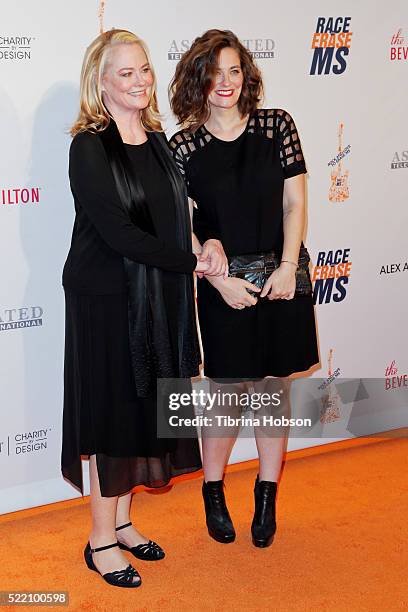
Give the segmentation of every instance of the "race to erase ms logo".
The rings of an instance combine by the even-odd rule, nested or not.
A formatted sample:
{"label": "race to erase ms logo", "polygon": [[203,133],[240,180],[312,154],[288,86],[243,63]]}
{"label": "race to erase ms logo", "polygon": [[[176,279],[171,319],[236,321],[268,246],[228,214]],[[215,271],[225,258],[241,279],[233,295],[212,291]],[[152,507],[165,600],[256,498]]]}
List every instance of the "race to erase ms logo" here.
{"label": "race to erase ms logo", "polygon": [[318,252],[316,263],[311,272],[311,278],[313,285],[313,298],[315,304],[326,304],[332,302],[340,302],[344,300],[347,294],[352,264],[350,257],[350,248],[345,248],[336,250],[322,251]]}
{"label": "race to erase ms logo", "polygon": [[345,72],[347,65],[347,58],[350,52],[351,42],[353,34],[350,29],[351,17],[318,17],[315,31],[312,36],[312,42],[311,47],[313,51],[310,71],[310,75],[327,75],[331,73],[338,75]]}

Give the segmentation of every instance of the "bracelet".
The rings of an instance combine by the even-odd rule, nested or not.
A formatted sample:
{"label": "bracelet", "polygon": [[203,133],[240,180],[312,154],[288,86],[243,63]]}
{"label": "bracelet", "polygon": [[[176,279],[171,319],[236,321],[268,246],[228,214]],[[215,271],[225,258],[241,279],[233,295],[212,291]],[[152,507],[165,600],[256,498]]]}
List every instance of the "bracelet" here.
{"label": "bracelet", "polygon": [[293,265],[297,268],[298,267],[298,263],[293,262],[289,260],[281,260],[281,263],[289,263]]}

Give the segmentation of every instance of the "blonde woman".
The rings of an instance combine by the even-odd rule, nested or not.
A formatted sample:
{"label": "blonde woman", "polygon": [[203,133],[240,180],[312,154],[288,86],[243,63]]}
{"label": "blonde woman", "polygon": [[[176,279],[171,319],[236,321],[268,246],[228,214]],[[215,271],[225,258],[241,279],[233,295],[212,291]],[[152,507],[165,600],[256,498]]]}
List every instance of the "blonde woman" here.
{"label": "blonde woman", "polygon": [[170,154],[162,130],[157,106],[155,77],[147,48],[137,36],[125,30],[112,30],[99,36],[87,49],[82,67],[79,116],[71,131],[73,138],[70,150],[69,175],[76,213],[71,245],[63,274],[66,303],[66,325],[62,470],[64,477],[83,492],[81,455],[89,456],[92,523],[90,537],[84,553],[87,567],[100,573],[110,585],[135,588],[141,584],[141,577],[121,552],[129,551],[138,559],[154,561],[165,557],[160,546],[136,530],[130,521],[131,490],[136,485],[163,486],[175,475],[200,469],[201,463],[197,440],[159,440],[156,434],[156,380],[161,377],[190,377],[198,373],[199,357],[194,314],[192,271],[205,272],[209,266],[198,262],[191,248],[191,227],[184,185]]}

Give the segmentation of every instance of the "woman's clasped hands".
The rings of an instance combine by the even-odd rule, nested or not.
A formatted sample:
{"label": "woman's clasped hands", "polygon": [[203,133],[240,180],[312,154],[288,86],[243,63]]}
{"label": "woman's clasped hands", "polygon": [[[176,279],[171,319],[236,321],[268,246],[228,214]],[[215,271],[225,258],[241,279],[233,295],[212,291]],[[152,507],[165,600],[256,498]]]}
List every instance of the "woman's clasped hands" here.
{"label": "woman's clasped hands", "polygon": [[250,294],[247,289],[257,293],[261,291],[258,287],[243,279],[228,276],[228,260],[226,256],[222,245],[220,241],[215,239],[210,239],[204,243],[201,251],[197,256],[198,260],[196,270],[197,275],[201,278],[204,276],[220,293],[225,302],[231,307],[235,309],[242,309],[246,307],[254,306],[257,302],[258,298]]}
{"label": "woman's clasped hands", "polygon": [[220,293],[225,302],[234,309],[242,309],[246,307],[253,306],[257,303],[258,298],[250,294],[248,290],[256,293],[262,298],[266,297],[270,300],[282,299],[291,300],[294,296],[296,283],[295,276],[295,269],[290,263],[284,262],[269,277],[262,290],[253,284],[243,279],[228,276],[228,261],[221,242],[215,239],[205,241],[201,251],[197,256],[197,266],[195,271],[200,278],[205,277]]}

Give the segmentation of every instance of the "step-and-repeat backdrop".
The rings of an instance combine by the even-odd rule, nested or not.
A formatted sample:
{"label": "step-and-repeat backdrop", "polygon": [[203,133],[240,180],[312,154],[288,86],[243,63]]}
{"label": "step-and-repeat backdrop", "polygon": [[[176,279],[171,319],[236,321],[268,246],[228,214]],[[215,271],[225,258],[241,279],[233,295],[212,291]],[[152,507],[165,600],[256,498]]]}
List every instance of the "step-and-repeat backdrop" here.
{"label": "step-and-repeat backdrop", "polygon": [[[408,368],[406,314],[408,267],[407,237],[408,153],[407,99],[408,95],[408,12],[406,0],[382,1],[298,1],[286,6],[276,0],[235,1],[161,0],[151,3],[128,0],[22,0],[2,5],[0,29],[0,96],[1,118],[0,185],[0,513],[76,496],[76,491],[60,478],[64,308],[61,273],[70,241],[73,219],[73,205],[67,178],[68,130],[77,112],[80,68],[85,48],[101,29],[121,27],[134,31],[149,44],[159,81],[159,99],[169,135],[176,129],[167,101],[167,87],[180,57],[197,35],[212,27],[234,30],[253,54],[263,72],[266,88],[265,107],[287,108],[297,123],[308,167],[308,219],[307,242],[311,255],[322,367],[312,375],[324,379],[369,377],[383,379],[390,398],[398,386],[406,385]],[[327,436],[306,439],[291,437],[289,450],[354,435],[348,426],[347,411],[342,414],[341,397],[328,397],[333,415],[322,421]],[[235,447],[232,462],[255,457],[255,448],[250,440],[243,440]]]}

